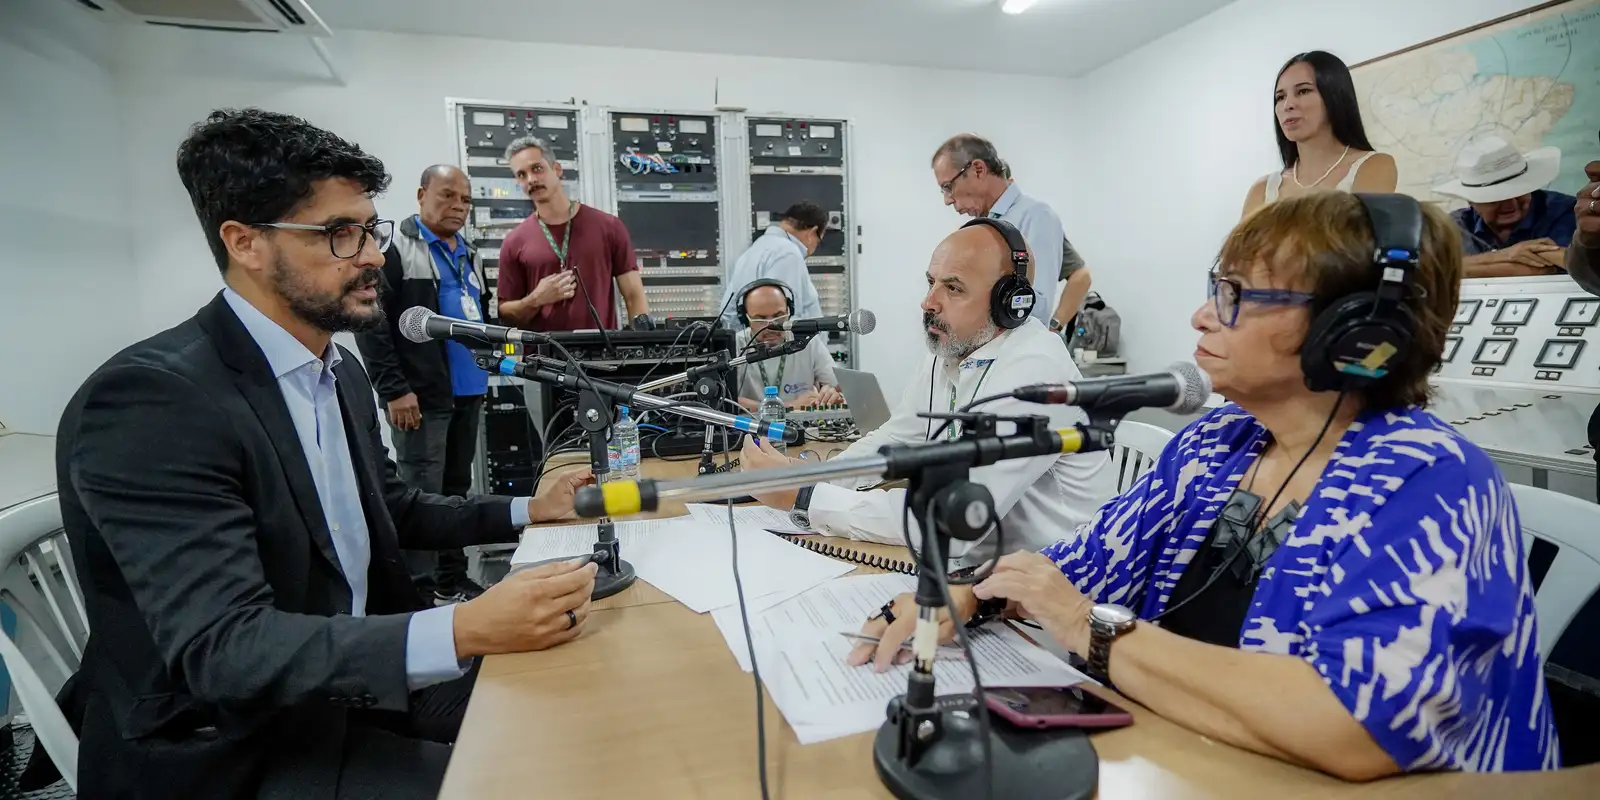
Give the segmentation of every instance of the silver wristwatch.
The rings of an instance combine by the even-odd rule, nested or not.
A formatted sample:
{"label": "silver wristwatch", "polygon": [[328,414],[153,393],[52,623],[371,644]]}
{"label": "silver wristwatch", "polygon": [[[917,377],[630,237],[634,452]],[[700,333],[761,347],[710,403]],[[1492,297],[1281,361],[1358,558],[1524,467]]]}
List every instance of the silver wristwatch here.
{"label": "silver wristwatch", "polygon": [[1114,604],[1096,604],[1089,613],[1090,642],[1087,663],[1089,675],[1106,686],[1111,686],[1109,671],[1110,650],[1114,641],[1134,628],[1138,621],[1135,613],[1127,607]]}
{"label": "silver wristwatch", "polygon": [[809,506],[815,486],[806,486],[798,490],[794,504],[789,514],[790,521],[799,528],[805,530],[812,530],[809,514]]}

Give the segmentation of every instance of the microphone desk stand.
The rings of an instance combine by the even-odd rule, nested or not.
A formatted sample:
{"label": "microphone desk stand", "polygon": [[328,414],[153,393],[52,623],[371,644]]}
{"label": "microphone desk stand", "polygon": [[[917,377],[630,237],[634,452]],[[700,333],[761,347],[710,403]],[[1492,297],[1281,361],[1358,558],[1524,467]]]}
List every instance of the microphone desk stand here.
{"label": "microphone desk stand", "polygon": [[[591,383],[578,375],[575,365],[567,361],[564,366],[565,375],[572,379],[566,383],[577,396],[577,405],[574,411],[575,421],[587,435],[590,467],[597,484],[603,484],[609,472],[610,402],[596,392]],[[637,576],[634,566],[621,558],[619,541],[615,532],[615,525],[608,515],[597,520],[597,540],[593,549],[592,559],[598,566],[591,598],[597,600],[619,593],[633,584]],[[477,357],[479,367],[493,372],[501,356],[481,356]],[[568,559],[564,557],[528,564],[525,568]]]}
{"label": "microphone desk stand", "polygon": [[[1092,796],[1097,782],[1096,759],[1081,730],[1068,728],[1022,730],[991,713],[987,746],[992,766],[992,785],[986,791],[985,744],[978,703],[972,694],[936,696],[932,654],[915,659],[905,695],[892,699],[873,745],[874,768],[887,788],[900,800],[1055,800]],[[929,461],[892,465],[887,472],[909,478],[909,504],[916,523],[925,527],[932,509],[933,530],[923,532],[923,547],[919,549],[916,598],[919,624],[937,624],[939,610],[945,607],[940,576],[946,573],[945,555],[952,540],[975,541],[990,531],[997,517],[993,497],[985,487],[970,480],[970,464]],[[989,413],[921,414],[925,417],[962,421],[962,439],[994,438],[997,421],[1016,422],[1018,435],[1044,436],[1049,426],[1045,417],[998,417]],[[1110,447],[1110,427],[1092,424],[1079,427],[1094,444],[1084,450]]]}

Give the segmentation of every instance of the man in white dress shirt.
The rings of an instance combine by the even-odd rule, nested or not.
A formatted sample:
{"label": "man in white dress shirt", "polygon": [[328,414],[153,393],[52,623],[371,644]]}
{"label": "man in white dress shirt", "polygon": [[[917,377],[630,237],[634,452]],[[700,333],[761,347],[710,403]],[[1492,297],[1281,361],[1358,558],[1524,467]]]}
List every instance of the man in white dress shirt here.
{"label": "man in white dress shirt", "polygon": [[1051,321],[1053,309],[1059,298],[1058,267],[1062,262],[1064,235],[1060,218],[1048,204],[1023,194],[1009,176],[1009,169],[991,142],[974,134],[964,133],[950,138],[936,150],[931,161],[932,171],[946,203],[967,217],[989,217],[1005,220],[1020,230],[1029,248],[1035,267],[1030,267],[1029,277],[1038,296],[1031,315],[1047,326]]}
{"label": "man in white dress shirt", "polygon": [[[996,280],[1012,269],[1009,252],[999,232],[983,225],[952,232],[936,249],[927,272],[928,290],[921,306],[928,353],[888,422],[852,445],[841,457],[869,456],[886,444],[912,444],[927,441],[937,427],[918,413],[954,411],[975,399],[1039,383],[1059,383],[1082,379],[1060,338],[1032,317],[1013,330],[1001,330],[991,317],[990,294]],[[1005,531],[1004,551],[1040,549],[1088,520],[1114,490],[1104,452],[1003,461],[971,470],[971,479],[991,490]],[[891,544],[902,542],[903,489],[859,491],[854,481],[756,495],[767,506],[800,512],[812,528],[831,535]],[[1004,400],[983,405],[983,410],[999,415],[1048,415],[1053,428],[1084,422],[1083,412],[1073,407]],[[993,534],[976,542],[953,542],[951,556],[964,565],[978,564],[997,553]],[[740,461],[746,469],[771,468],[791,463],[767,444],[746,442]],[[998,433],[1009,435],[1015,426],[1001,422]]]}

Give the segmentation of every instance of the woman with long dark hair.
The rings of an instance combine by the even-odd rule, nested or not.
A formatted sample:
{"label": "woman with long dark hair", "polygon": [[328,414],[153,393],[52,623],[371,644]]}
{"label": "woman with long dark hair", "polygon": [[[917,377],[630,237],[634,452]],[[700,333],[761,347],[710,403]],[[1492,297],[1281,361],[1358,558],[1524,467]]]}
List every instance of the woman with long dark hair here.
{"label": "woman with long dark hair", "polygon": [[1323,51],[1310,51],[1291,57],[1279,71],[1274,96],[1275,121],[1274,129],[1284,168],[1262,178],[1252,186],[1243,209],[1244,216],[1276,200],[1322,190],[1380,193],[1394,192],[1398,175],[1393,157],[1375,152],[1365,133],[1349,68],[1336,56]]}

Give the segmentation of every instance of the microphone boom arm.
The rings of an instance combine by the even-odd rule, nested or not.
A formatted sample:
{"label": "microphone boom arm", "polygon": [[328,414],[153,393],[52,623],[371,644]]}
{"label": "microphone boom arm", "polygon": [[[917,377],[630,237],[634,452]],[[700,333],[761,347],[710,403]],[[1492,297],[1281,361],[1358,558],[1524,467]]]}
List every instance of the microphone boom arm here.
{"label": "microphone boom arm", "polygon": [[574,392],[589,390],[622,404],[632,405],[649,410],[659,410],[769,438],[786,439],[794,434],[783,422],[762,422],[748,417],[736,416],[702,407],[680,404],[645,393],[638,389],[614,382],[577,376],[571,368],[555,368],[562,363],[536,356],[519,363],[513,358],[481,354],[475,356],[478,367],[489,371],[523,378]]}
{"label": "microphone boom arm", "polygon": [[806,348],[815,334],[802,334],[777,346],[757,342],[750,354],[731,359],[726,359],[726,350],[723,358],[708,364],[697,366],[678,374],[661,378],[640,385],[636,388],[642,392],[652,392],[665,387],[696,380],[706,375],[739,367],[749,364],[800,352]]}
{"label": "microphone boom arm", "polygon": [[576,498],[576,512],[585,518],[656,510],[662,501],[694,502],[719,500],[849,478],[870,477],[890,480],[913,477],[932,465],[960,463],[970,467],[986,466],[1001,460],[1109,449],[1113,438],[1109,429],[1091,424],[1053,430],[1047,428],[1048,417],[1005,418],[1018,423],[1018,434],[1007,436],[991,435],[938,443],[886,445],[875,455],[773,469],[667,481],[647,479],[580,488]]}

